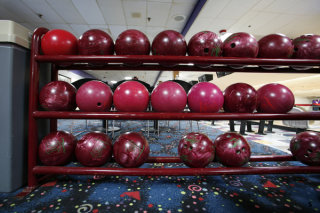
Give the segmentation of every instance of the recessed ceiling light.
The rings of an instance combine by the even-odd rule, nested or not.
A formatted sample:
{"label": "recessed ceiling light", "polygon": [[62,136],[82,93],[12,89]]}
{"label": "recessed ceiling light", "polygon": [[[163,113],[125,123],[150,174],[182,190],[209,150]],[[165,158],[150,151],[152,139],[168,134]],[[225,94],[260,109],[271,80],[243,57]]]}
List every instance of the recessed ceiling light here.
{"label": "recessed ceiling light", "polygon": [[174,15],[174,20],[177,21],[182,21],[186,18],[185,17],[184,15],[176,15],[175,17]]}

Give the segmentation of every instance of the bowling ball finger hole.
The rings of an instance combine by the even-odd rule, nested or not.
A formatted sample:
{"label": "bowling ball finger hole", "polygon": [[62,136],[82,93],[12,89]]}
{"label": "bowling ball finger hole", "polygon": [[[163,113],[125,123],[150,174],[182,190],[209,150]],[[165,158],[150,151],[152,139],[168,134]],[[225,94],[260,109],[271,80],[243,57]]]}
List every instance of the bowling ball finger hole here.
{"label": "bowling ball finger hole", "polygon": [[191,146],[190,145],[189,150],[192,150],[194,148]]}
{"label": "bowling ball finger hole", "polygon": [[308,154],[311,154],[312,152],[311,148],[310,150],[309,148],[307,151]]}
{"label": "bowling ball finger hole", "polygon": [[242,151],[238,150],[237,149],[236,154],[240,154],[241,152]]}
{"label": "bowling ball finger hole", "polygon": [[102,105],[101,102],[98,102],[97,105],[99,107]]}
{"label": "bowling ball finger hole", "polygon": [[304,155],[305,158],[309,158],[309,155],[308,154],[304,154]]}
{"label": "bowling ball finger hole", "polygon": [[231,48],[235,48],[236,44],[234,43],[233,42],[230,46]]}
{"label": "bowling ball finger hole", "polygon": [[204,53],[208,53],[209,52],[209,48],[204,48]]}
{"label": "bowling ball finger hole", "polygon": [[298,51],[298,48],[296,47],[295,46],[294,51]]}

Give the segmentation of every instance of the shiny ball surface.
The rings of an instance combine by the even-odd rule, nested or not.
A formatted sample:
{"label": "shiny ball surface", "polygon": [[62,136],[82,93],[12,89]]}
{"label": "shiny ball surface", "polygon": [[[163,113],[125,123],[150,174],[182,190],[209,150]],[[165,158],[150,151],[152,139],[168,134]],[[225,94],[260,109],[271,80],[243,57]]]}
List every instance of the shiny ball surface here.
{"label": "shiny ball surface", "polygon": [[286,113],[290,111],[293,107],[295,102],[295,99],[293,94],[289,88],[281,84],[273,83],[271,83],[263,86],[257,90],[257,108],[256,108],[258,112],[267,113]]}
{"label": "shiny ball surface", "polygon": [[291,139],[290,144],[290,150],[293,156],[298,160],[305,164],[312,166],[319,166],[320,164],[320,133],[316,132],[308,131],[303,132],[299,133]]}
{"label": "shiny ball surface", "polygon": [[77,93],[76,97],[76,101],[77,105],[81,111],[91,111],[96,112],[105,111],[109,111],[111,107],[112,103],[112,91],[109,86],[104,83],[100,81],[93,80],[87,82],[80,86]]}
{"label": "shiny ball surface", "polygon": [[192,36],[188,43],[188,55],[193,56],[221,56],[222,54],[222,47],[223,43],[219,36],[215,33],[210,31],[202,31]]}
{"label": "shiny ball surface", "polygon": [[117,110],[117,111],[126,112],[141,112],[146,111],[147,108],[149,103],[149,93],[146,87],[142,84],[136,81],[126,81],[121,84],[115,89],[113,97],[113,101],[114,105]]}
{"label": "shiny ball surface", "polygon": [[189,109],[193,112],[209,112],[213,113],[217,112],[222,108],[224,101],[224,99],[222,91],[214,84],[207,82],[201,82],[196,84],[192,87],[188,93],[188,105]]}
{"label": "shiny ball surface", "polygon": [[253,87],[248,84],[244,83],[236,83],[227,87],[224,92],[224,103],[223,107],[226,112],[239,113],[252,113],[256,109],[257,99],[257,92]]}
{"label": "shiny ball surface", "polygon": [[292,58],[303,59],[320,59],[320,35],[307,34],[296,38],[293,40],[294,50]]}
{"label": "shiny ball surface", "polygon": [[105,32],[101,30],[97,29],[92,29],[83,33],[78,40],[78,46],[79,54],[82,55],[113,55],[114,51],[114,44],[112,38]]}
{"label": "shiny ball surface", "polygon": [[231,35],[224,41],[223,46],[223,56],[228,57],[249,57],[253,58],[257,57],[259,49],[258,43],[254,36],[248,33],[242,32],[238,32],[240,33],[235,33]]}
{"label": "shiny ball surface", "polygon": [[145,34],[140,31],[132,29],[123,32],[118,36],[116,41],[115,44],[115,51],[117,55],[149,55],[150,51],[150,44],[149,40]]}
{"label": "shiny ball surface", "polygon": [[66,82],[62,81],[52,81],[41,88],[39,96],[39,103],[45,110],[54,111],[71,111],[75,109],[76,107],[76,94],[77,92],[76,88],[72,85]]}
{"label": "shiny ball surface", "polygon": [[182,86],[175,82],[171,81],[167,81],[159,84],[153,91],[151,95],[151,104],[154,111],[161,112],[179,112],[183,111],[187,103],[187,95],[185,91]]}
{"label": "shiny ball surface", "polygon": [[71,33],[65,30],[59,29],[54,29],[49,31],[42,37],[41,42],[41,48],[44,54],[47,55],[76,55],[78,52],[78,41],[76,37]]}
{"label": "shiny ball surface", "polygon": [[179,142],[178,149],[178,151],[180,158],[187,166],[199,168],[200,167],[206,167],[214,158],[215,151],[214,150],[214,145],[212,141],[205,135],[201,133],[197,133],[193,132],[189,133],[182,138]]}
{"label": "shiny ball surface", "polygon": [[149,157],[149,154],[150,150],[148,142],[143,135],[135,132],[129,132],[119,136],[116,140],[113,146],[113,152],[115,160],[118,164],[124,167],[130,168],[133,167],[138,167],[145,163]]}
{"label": "shiny ball surface", "polygon": [[265,36],[258,41],[259,46],[259,50],[258,57],[261,58],[289,58],[292,56],[294,47],[292,42],[291,39],[286,36],[282,34],[272,34]]}
{"label": "shiny ball surface", "polygon": [[216,159],[225,166],[230,166],[237,167],[242,166],[247,163],[250,159],[251,154],[251,150],[250,146],[244,137],[237,133],[229,133],[229,132],[218,136],[214,142],[215,149]]}
{"label": "shiny ball surface", "polygon": [[68,163],[72,160],[77,141],[75,137],[71,134],[63,131],[57,131],[49,134],[44,137],[41,141],[38,149],[38,153],[40,161],[45,165],[49,166],[53,166],[64,165]]}
{"label": "shiny ball surface", "polygon": [[77,159],[82,165],[87,166],[101,166],[108,162],[111,158],[112,154],[112,142],[111,140],[106,134],[97,132],[92,132],[85,134],[77,143],[75,150],[75,154]]}

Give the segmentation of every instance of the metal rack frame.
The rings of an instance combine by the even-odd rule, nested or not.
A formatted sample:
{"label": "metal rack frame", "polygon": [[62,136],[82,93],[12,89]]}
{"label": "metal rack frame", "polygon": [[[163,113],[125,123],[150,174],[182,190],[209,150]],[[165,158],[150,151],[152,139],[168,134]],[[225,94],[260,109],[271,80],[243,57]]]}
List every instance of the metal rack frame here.
{"label": "metal rack frame", "polygon": [[[174,113],[145,112],[139,113],[115,112],[82,112],[78,111],[68,112],[38,111],[38,105],[39,83],[39,64],[45,62],[51,63],[52,67],[51,72],[52,80],[57,80],[58,69],[127,70],[141,70],[158,71],[164,69],[169,70],[221,72],[223,71],[242,72],[271,73],[320,73],[320,60],[292,59],[271,59],[249,58],[236,58],[184,56],[83,56],[76,55],[66,56],[48,56],[40,54],[40,49],[41,37],[49,30],[45,28],[37,28],[34,33],[32,39],[30,71],[29,112],[28,158],[28,186],[31,190],[38,185],[42,175],[57,174],[105,175],[207,175],[244,174],[268,174],[291,173],[320,173],[320,166],[290,166],[268,167],[229,167],[207,168],[118,168],[94,167],[41,166],[37,164],[38,131],[36,121],[38,119],[50,119],[51,127],[51,131],[57,130],[57,124],[56,119],[83,119],[142,120],[309,120],[320,120],[320,112],[290,113],[281,114],[277,113],[268,114],[264,113],[193,113],[188,112]],[[290,155],[265,155],[261,156],[252,156],[249,161],[291,161],[295,159]],[[147,162],[150,163],[181,163],[180,157],[150,157]],[[288,67],[293,65],[306,66],[312,66],[313,68],[303,71],[298,71]],[[271,65],[286,66],[273,70],[266,70],[262,69],[257,65]],[[232,69],[224,64],[253,65],[242,69]],[[172,68],[165,68],[157,64],[162,62],[178,63],[178,65]],[[123,65],[130,62],[139,62],[143,64],[138,67],[130,67]],[[190,64],[214,64],[208,68],[200,68]]]}

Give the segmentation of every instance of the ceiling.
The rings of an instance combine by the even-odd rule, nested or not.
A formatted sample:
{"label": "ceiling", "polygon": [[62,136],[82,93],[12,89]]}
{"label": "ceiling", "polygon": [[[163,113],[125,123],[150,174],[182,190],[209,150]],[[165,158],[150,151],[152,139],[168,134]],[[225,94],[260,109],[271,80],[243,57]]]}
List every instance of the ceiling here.
{"label": "ceiling", "polygon": [[[15,21],[32,30],[39,26],[51,29],[66,29],[78,37],[87,30],[95,28],[104,30],[115,40],[120,33],[127,29],[138,29],[145,33],[151,42],[160,31],[171,29],[181,32],[197,4],[198,0],[0,0],[0,19],[7,19]],[[282,33],[292,38],[308,33],[320,34],[319,22],[320,18],[320,0],[207,0],[192,24],[185,36],[187,41],[198,31],[209,30],[217,33],[224,28],[227,33],[222,37],[235,32],[248,32],[252,34],[258,39],[265,35],[273,33]],[[212,81],[223,88],[235,81],[249,83],[256,87],[264,83],[273,82],[286,82],[297,93],[309,96],[320,96],[318,85],[315,81],[309,83],[305,81],[317,78],[315,74],[311,79],[308,75],[268,74],[268,79],[261,75],[241,73],[234,73]],[[137,76],[141,80],[153,84],[160,72],[133,71],[87,71],[95,77],[108,82],[121,80],[127,77]],[[180,72],[178,78],[185,81],[196,80],[204,73],[194,72]],[[158,80],[163,81],[173,79],[173,72],[164,70]],[[295,86],[300,78],[308,88]],[[312,90],[312,95],[307,93]]]}

